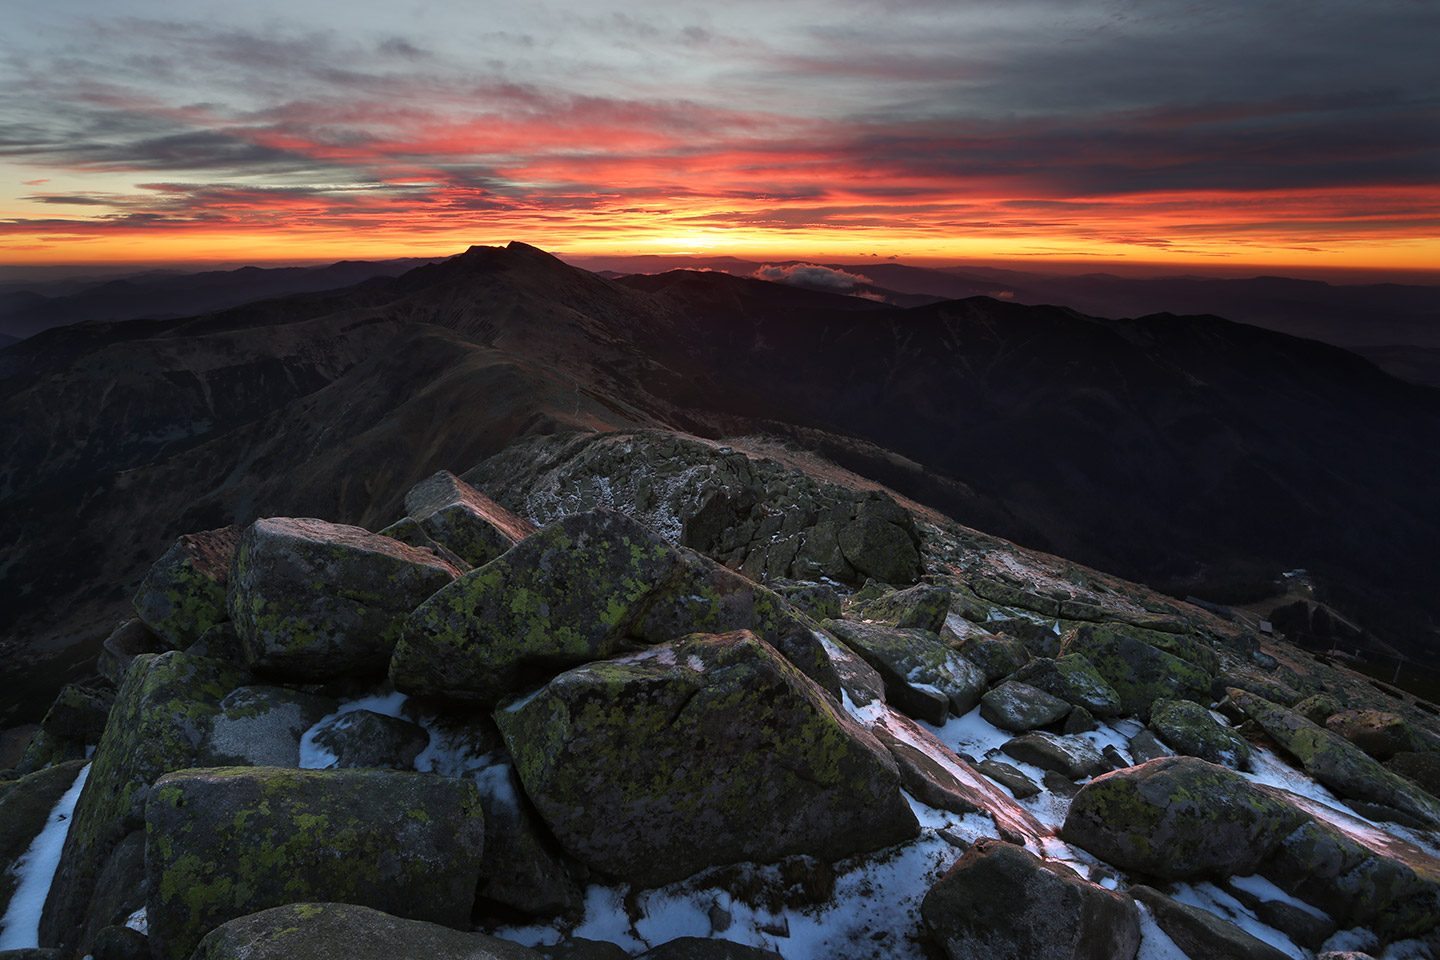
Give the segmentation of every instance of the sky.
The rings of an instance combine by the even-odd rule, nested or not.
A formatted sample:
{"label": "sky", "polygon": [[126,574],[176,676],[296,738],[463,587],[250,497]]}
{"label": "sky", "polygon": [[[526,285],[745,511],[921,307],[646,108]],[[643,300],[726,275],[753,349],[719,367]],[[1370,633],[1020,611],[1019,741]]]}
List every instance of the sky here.
{"label": "sky", "polygon": [[440,255],[514,239],[570,254],[688,254],[847,259],[1074,261],[1412,270],[1440,268],[1440,4],[1430,0],[1304,0],[1300,2],[1161,0],[793,0],[524,2],[378,0],[0,0],[0,264],[286,261]]}

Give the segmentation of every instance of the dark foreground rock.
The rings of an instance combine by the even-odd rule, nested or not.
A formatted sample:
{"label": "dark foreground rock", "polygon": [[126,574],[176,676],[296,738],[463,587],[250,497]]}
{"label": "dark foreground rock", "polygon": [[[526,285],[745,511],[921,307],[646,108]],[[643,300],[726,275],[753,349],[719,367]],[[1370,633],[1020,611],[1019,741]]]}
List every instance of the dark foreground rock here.
{"label": "dark foreground rock", "polygon": [[1131,897],[1085,881],[1066,866],[1041,859],[1018,846],[982,838],[933,886],[922,902],[921,913],[926,926],[951,960],[1133,960],[1140,945],[1139,916]]}
{"label": "dark foreground rock", "polygon": [[745,861],[770,862],[801,853],[831,860],[892,844],[915,835],[919,827],[900,791],[897,767],[883,746],[834,706],[824,692],[767,644],[745,631],[722,636],[695,636],[614,660],[593,663],[562,674],[534,694],[498,709],[495,714],[527,794],[562,846],[588,866],[642,887],[682,879],[708,866]]}
{"label": "dark foreground rock", "polygon": [[384,771],[305,771],[274,768],[213,768],[181,771],[159,778],[146,812],[149,935],[157,960],[184,960],[207,933],[226,922],[264,909],[300,901],[336,901],[386,908],[400,916],[458,927],[468,926],[483,852],[483,814],[475,785],[458,779]]}
{"label": "dark foreground rock", "polygon": [[210,627],[229,618],[226,603],[228,572],[241,531],[239,527],[229,527],[181,536],[151,568],[142,582],[133,600],[136,616],[171,649],[185,649]]}

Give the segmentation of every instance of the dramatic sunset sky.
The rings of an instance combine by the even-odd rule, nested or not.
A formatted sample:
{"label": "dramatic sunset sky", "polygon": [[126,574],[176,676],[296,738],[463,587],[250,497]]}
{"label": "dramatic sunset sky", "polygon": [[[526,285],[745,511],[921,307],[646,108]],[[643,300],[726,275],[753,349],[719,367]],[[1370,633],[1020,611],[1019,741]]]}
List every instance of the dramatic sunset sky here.
{"label": "dramatic sunset sky", "polygon": [[1440,268],[1440,4],[1431,0],[1184,0],[807,0],[475,2],[410,0],[0,0],[0,263],[269,261],[436,255],[517,238],[559,252],[965,260],[1079,258],[1138,263]]}

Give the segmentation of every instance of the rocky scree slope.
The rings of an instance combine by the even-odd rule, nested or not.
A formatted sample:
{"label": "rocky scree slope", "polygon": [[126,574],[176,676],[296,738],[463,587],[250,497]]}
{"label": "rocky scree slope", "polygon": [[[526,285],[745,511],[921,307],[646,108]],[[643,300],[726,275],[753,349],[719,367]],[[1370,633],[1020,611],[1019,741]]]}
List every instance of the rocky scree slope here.
{"label": "rocky scree slope", "polygon": [[441,471],[407,492],[402,517],[376,531],[309,518],[275,518],[181,537],[152,567],[89,680],[62,692],[18,767],[0,779],[7,879],[30,876],[29,845],[56,799],[86,770],[41,917],[22,917],[0,885],[5,926],[35,922],[40,946],[16,957],[580,957],[1195,957],[1425,956],[1437,946],[1440,735],[1433,705],[1394,695],[1198,608],[1169,601],[1133,584],[972,531],[815,458],[738,439],[727,446],[669,431],[531,438],[459,477]]}

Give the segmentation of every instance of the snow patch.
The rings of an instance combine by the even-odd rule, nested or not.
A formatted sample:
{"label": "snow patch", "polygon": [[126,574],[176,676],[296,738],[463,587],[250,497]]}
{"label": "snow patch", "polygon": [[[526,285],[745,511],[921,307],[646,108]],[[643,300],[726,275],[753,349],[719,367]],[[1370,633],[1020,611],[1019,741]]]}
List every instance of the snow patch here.
{"label": "snow patch", "polygon": [[1170,896],[1178,902],[1200,908],[1232,923],[1252,936],[1266,943],[1296,960],[1307,960],[1310,954],[1293,943],[1290,939],[1273,928],[1263,924],[1246,906],[1210,882],[1176,884]]}
{"label": "snow patch", "polygon": [[91,765],[82,768],[72,784],[57,802],[45,824],[28,849],[11,867],[18,881],[4,916],[0,921],[0,950],[37,948],[40,917],[49,893],[73,816],[74,808],[87,780]]}
{"label": "snow patch", "polygon": [[1159,926],[1146,906],[1137,902],[1140,917],[1141,941],[1136,960],[1191,960]]}
{"label": "snow patch", "polygon": [[1320,919],[1329,920],[1330,918],[1326,913],[1286,892],[1267,879],[1257,874],[1243,877],[1231,877],[1226,881],[1230,886],[1251,894],[1263,901],[1278,901],[1294,906]]}

